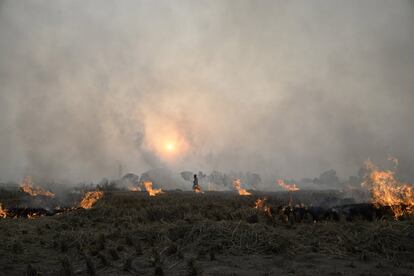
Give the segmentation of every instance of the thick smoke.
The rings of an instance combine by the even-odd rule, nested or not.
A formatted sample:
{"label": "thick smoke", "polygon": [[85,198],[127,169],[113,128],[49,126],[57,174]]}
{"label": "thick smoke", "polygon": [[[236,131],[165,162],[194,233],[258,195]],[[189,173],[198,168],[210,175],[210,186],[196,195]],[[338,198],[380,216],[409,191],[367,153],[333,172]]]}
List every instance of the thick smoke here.
{"label": "thick smoke", "polygon": [[[408,1],[161,1],[0,1],[0,180],[18,179],[28,174],[49,179],[76,181],[91,180],[117,176],[120,164],[124,170],[139,173],[156,167],[167,167],[173,170],[210,171],[252,171],[268,177],[279,176],[290,178],[313,177],[330,168],[336,169],[341,177],[355,174],[366,158],[383,160],[390,154],[399,157],[407,176],[413,176],[414,154],[413,140],[414,96],[414,4]],[[164,158],[156,148],[161,138],[171,136],[182,140],[183,153],[172,158]]]}

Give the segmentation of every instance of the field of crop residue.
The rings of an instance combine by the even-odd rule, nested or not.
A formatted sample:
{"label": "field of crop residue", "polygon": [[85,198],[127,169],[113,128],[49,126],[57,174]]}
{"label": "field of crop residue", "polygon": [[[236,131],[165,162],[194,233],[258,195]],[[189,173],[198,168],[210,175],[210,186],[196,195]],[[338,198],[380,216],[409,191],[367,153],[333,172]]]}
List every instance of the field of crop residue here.
{"label": "field of crop residue", "polygon": [[22,218],[10,218],[0,219],[1,242],[0,247],[0,266],[2,275],[240,275],[414,275],[414,224],[411,218],[396,222],[391,216],[369,220],[356,216],[352,219],[325,217],[319,220],[309,215],[298,219],[297,214],[289,213],[279,206],[294,206],[300,203],[308,205],[315,204],[322,205],[331,200],[332,205],[341,203],[334,192],[313,193],[305,191],[293,194],[286,193],[255,194],[243,196],[230,192],[208,192],[197,194],[190,192],[172,191],[150,197],[146,192],[108,192],[90,209],[76,209],[59,214],[32,219]]}

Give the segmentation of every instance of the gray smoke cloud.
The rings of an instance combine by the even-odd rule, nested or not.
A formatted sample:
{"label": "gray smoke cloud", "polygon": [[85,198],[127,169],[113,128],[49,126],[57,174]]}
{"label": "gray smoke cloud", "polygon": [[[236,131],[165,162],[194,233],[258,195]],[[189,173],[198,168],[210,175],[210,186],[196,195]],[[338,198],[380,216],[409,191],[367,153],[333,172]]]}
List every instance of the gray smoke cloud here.
{"label": "gray smoke cloud", "polygon": [[[335,168],[341,176],[355,174],[366,158],[382,160],[390,154],[399,158],[408,175],[413,175],[414,155],[413,139],[414,97],[414,6],[412,1],[166,1],[0,1],[0,179],[18,179],[27,174],[45,178],[77,181],[116,176],[121,163],[124,171],[140,172],[163,165],[174,170],[213,171],[249,171],[292,178],[315,176],[326,169]],[[167,155],[162,148],[171,140],[177,145],[177,153]]]}

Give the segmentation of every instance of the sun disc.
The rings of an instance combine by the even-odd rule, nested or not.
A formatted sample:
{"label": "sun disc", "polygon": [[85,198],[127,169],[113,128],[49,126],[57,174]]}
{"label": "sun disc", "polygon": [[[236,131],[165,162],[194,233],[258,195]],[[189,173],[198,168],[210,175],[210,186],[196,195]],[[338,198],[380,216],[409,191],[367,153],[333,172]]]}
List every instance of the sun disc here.
{"label": "sun disc", "polygon": [[170,142],[169,142],[165,144],[165,150],[168,152],[174,152],[176,149],[176,147],[174,143]]}

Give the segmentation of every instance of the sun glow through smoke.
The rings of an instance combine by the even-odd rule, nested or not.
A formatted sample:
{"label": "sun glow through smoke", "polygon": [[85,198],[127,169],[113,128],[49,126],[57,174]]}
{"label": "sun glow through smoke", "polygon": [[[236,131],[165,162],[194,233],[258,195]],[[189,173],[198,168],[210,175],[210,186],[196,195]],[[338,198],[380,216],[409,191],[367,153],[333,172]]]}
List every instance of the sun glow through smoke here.
{"label": "sun glow through smoke", "polygon": [[150,127],[145,131],[148,133],[147,138],[145,142],[145,146],[162,160],[170,164],[177,163],[185,157],[189,150],[189,144],[185,135],[183,135],[178,128],[173,125],[161,127],[156,128]]}
{"label": "sun glow through smoke", "polygon": [[169,153],[174,153],[176,150],[176,144],[174,142],[168,141],[167,143],[166,141],[165,147],[165,151]]}

